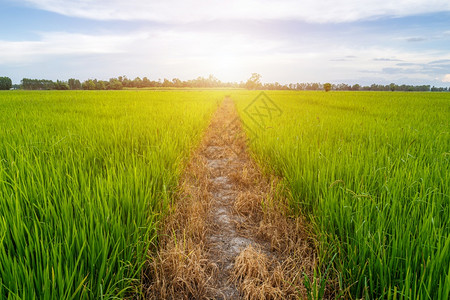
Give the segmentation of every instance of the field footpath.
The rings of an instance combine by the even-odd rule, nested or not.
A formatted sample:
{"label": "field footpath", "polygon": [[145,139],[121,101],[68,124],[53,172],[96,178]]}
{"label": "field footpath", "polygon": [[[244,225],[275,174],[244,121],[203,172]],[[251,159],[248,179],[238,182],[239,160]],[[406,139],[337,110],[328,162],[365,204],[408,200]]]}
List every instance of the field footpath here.
{"label": "field footpath", "polygon": [[[282,187],[277,178],[264,176],[257,165],[248,154],[245,136],[232,99],[227,96],[214,115],[199,147],[192,155],[179,184],[177,199],[163,225],[160,233],[159,250],[156,257],[150,261],[143,277],[143,283],[149,299],[300,299],[307,297],[307,290],[303,285],[305,272],[312,280],[316,261],[313,235],[301,217],[290,218],[285,201],[280,196]],[[149,257],[155,257],[153,252]]]}

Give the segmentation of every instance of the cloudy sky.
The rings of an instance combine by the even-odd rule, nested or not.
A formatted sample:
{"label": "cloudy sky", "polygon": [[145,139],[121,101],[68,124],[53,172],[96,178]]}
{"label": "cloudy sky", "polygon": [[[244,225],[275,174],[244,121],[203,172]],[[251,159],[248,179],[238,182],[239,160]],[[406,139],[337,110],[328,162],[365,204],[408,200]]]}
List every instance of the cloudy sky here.
{"label": "cloudy sky", "polygon": [[244,81],[254,72],[261,73],[264,82],[321,82],[369,84],[373,83],[424,84],[450,87],[450,0],[444,0],[259,0],[158,0],[0,0],[0,76],[10,76],[16,84],[24,77],[67,80],[72,77],[83,79],[92,78],[105,79],[125,75],[130,78],[147,76],[152,79],[177,77],[184,80],[213,74],[223,81]]}

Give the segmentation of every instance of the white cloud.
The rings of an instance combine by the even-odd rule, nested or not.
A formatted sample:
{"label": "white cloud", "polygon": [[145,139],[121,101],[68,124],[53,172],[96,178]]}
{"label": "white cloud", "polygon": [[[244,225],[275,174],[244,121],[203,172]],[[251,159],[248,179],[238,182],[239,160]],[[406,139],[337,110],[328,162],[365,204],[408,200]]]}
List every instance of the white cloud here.
{"label": "white cloud", "polygon": [[[97,35],[75,34],[59,32],[42,33],[39,41],[0,41],[0,66],[7,67],[19,65],[28,69],[28,73],[42,65],[46,65],[46,71],[40,77],[47,77],[48,69],[57,70],[63,75],[59,78],[70,76],[71,71],[80,74],[79,69],[86,73],[86,77],[100,77],[104,74],[103,70],[109,70],[109,76],[116,76],[122,74],[136,74],[132,76],[143,76],[150,73],[163,77],[170,76],[188,79],[203,75],[214,74],[224,80],[234,80],[243,74],[242,79],[246,78],[253,68],[268,58],[274,49],[282,47],[281,41],[272,41],[256,38],[249,40],[247,36],[238,34],[185,32],[179,32],[172,30],[153,30],[144,32],[131,32],[121,35]],[[65,69],[66,65],[71,65],[72,70]]]}
{"label": "white cloud", "polygon": [[125,53],[128,49],[127,45],[143,38],[145,38],[146,34],[138,33],[120,36],[121,35],[92,35],[57,32],[40,33],[41,40],[35,41],[4,41],[0,40],[0,51],[1,55],[0,64],[11,64],[18,63],[22,64],[35,61],[35,60],[50,59],[56,56],[69,55],[103,54],[120,53]]}
{"label": "white cloud", "polygon": [[443,77],[442,82],[450,82],[450,74],[447,74]]}
{"label": "white cloud", "polygon": [[0,53],[2,53],[0,60],[0,64],[23,62],[32,61],[47,56],[94,54],[123,53],[127,50],[124,46],[146,36],[143,34],[133,34],[121,36],[111,35],[96,36],[92,35],[57,32],[50,32],[48,33],[41,33],[41,39],[37,41],[4,41],[0,40]]}
{"label": "white cloud", "polygon": [[[252,72],[257,72],[263,75],[263,81],[277,81],[282,83],[311,81],[354,82],[366,83],[360,80],[361,76],[369,76],[374,79],[370,83],[384,80],[397,83],[400,75],[422,82],[429,82],[439,75],[423,71],[422,66],[427,65],[430,61],[448,59],[448,54],[435,51],[406,52],[394,48],[378,46],[357,46],[353,44],[327,40],[297,41],[284,37],[276,37],[269,39],[247,35],[243,33],[227,33],[166,30],[153,29],[145,32],[139,31],[113,35],[99,35],[71,34],[62,32],[42,33],[40,40],[16,42],[10,41],[0,41],[0,65],[7,68],[16,65],[22,65],[25,71],[17,77],[35,76],[40,78],[61,79],[76,76],[83,79],[94,77],[102,79],[125,74],[129,76],[148,76],[155,79],[176,77],[187,79],[213,74],[223,81],[238,81],[247,79]],[[399,69],[397,65],[400,61],[408,64]],[[386,56],[390,59],[378,59]]]}
{"label": "white cloud", "polygon": [[[347,22],[389,16],[397,17],[444,11],[450,11],[450,0],[403,0],[391,1],[369,0],[310,0],[306,1],[294,0],[282,0],[278,1],[264,0],[230,0],[226,1],[220,0],[166,0],[162,1],[150,0],[130,0],[126,1],[118,0],[24,0],[34,7],[63,15],[102,20],[143,20],[172,23],[181,23],[193,21],[248,19],[258,20],[265,19],[275,20],[280,19],[286,19],[299,20],[316,23],[330,23]],[[22,4],[24,1],[12,0]]]}

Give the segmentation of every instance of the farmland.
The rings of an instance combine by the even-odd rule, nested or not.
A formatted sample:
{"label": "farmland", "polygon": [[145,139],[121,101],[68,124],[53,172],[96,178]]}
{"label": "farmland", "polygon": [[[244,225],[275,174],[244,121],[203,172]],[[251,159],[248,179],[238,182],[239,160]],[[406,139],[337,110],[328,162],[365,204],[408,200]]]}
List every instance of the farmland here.
{"label": "farmland", "polygon": [[[332,295],[356,298],[448,299],[450,295],[450,124],[450,95],[442,93],[265,91],[279,110],[257,126],[245,109],[261,91],[233,90],[173,90],[167,91],[130,90],[126,91],[7,91],[0,94],[0,299],[105,299],[129,297],[142,291],[141,279],[148,258],[156,255],[162,219],[168,212],[189,157],[200,141],[215,111],[226,95],[230,95],[236,106],[248,136],[249,151],[266,173],[277,175],[286,189],[280,189],[289,206],[289,219],[305,217],[312,227],[319,259],[319,277],[328,277]],[[229,103],[230,119],[215,120],[217,128],[231,128],[219,123],[231,121],[233,105]],[[225,144],[219,158],[231,161],[228,149]],[[197,231],[196,223],[192,225],[194,235],[205,236]],[[333,272],[323,274],[328,265]],[[191,174],[194,178],[210,175]],[[256,190],[259,184],[247,185]]]}
{"label": "farmland", "polygon": [[148,250],[155,246],[157,225],[166,208],[190,149],[196,145],[212,113],[223,98],[223,92],[152,92],[148,91],[86,92],[15,92],[0,92],[0,299],[107,299],[138,291],[140,275]]}
{"label": "farmland", "polygon": [[446,94],[414,93],[324,92],[266,92],[283,113],[267,121],[262,130],[252,126],[253,121],[243,110],[258,95],[257,91],[231,95],[236,100],[241,117],[251,130],[246,131],[251,137],[250,147],[255,157],[266,170],[282,177],[289,191],[287,197],[293,214],[305,214],[314,226],[318,239],[319,255],[323,266],[328,265],[334,255],[334,279],[340,286],[341,293],[347,297],[427,299],[448,299],[450,295],[450,161],[450,97]]}

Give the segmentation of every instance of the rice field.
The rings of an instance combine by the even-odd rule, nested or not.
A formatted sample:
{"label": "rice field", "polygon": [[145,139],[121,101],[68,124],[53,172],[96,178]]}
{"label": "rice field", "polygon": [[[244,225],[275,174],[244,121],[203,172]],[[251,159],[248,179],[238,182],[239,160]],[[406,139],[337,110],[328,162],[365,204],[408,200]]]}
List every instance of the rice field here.
{"label": "rice field", "polygon": [[0,92],[0,299],[111,299],[139,293],[141,273],[145,260],[157,241],[156,231],[160,220],[166,209],[189,152],[199,141],[212,113],[223,98],[223,92],[205,91],[160,92],[146,91],[57,92],[53,91],[31,92]]}
{"label": "rice field", "polygon": [[232,94],[247,129],[253,155],[268,172],[273,172],[281,176],[289,191],[288,196],[293,214],[305,214],[312,223],[317,235],[319,252],[323,269],[332,262],[334,273],[329,280],[335,280],[340,289],[340,295],[352,299],[450,299],[450,150],[450,95],[441,93],[343,92],[265,92],[281,110],[282,114],[268,117],[262,129],[256,126],[244,109],[260,92],[241,92]]}
{"label": "rice field", "polygon": [[293,217],[303,214],[311,222],[317,239],[321,271],[332,265],[332,273],[319,274],[336,288],[336,295],[351,299],[449,299],[450,292],[450,95],[443,93],[265,91],[280,110],[270,115],[263,108],[264,122],[256,126],[255,119],[246,113],[246,108],[260,92],[240,90],[229,91],[209,90],[133,91],[7,91],[0,94],[0,299],[99,299],[126,298],[140,293],[142,273],[147,259],[155,253],[161,218],[165,215],[190,152],[198,143],[213,113],[226,94],[230,94],[237,107],[248,134],[250,151],[264,169],[281,177]]}

